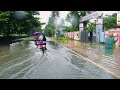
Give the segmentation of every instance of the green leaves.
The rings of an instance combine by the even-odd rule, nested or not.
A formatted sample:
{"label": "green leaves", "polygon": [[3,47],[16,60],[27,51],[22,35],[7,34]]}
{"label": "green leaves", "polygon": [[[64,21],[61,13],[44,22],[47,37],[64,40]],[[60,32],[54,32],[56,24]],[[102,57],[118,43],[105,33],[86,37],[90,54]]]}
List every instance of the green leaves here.
{"label": "green leaves", "polygon": [[49,17],[49,20],[47,25],[46,26],[44,31],[45,35],[49,36],[53,36],[55,33],[55,29],[56,21],[56,17],[59,17],[59,11],[51,11],[51,17]]}
{"label": "green leaves", "polygon": [[[38,27],[42,25],[40,21],[39,22],[39,18],[34,17],[34,15],[38,15],[39,14],[38,11],[16,11],[18,12],[12,11],[0,11],[0,34],[8,35],[9,37],[9,34],[16,34],[14,33],[21,34],[29,34],[30,30],[31,30],[36,27]],[[21,18],[24,16],[26,18]]]}
{"label": "green leaves", "polygon": [[[69,23],[70,21],[72,25],[72,27],[79,29],[79,21],[80,17],[82,17],[86,15],[92,13],[89,11],[70,11],[70,14],[69,12],[66,18],[66,19]],[[86,26],[88,22],[89,21],[82,22],[84,23],[84,26]],[[75,30],[76,30],[76,29],[75,28]]]}
{"label": "green leaves", "polygon": [[66,32],[70,32],[77,31],[79,29],[77,27],[67,26],[66,26],[63,31]]}
{"label": "green leaves", "polygon": [[117,18],[117,14],[115,13],[111,15],[106,16],[108,17],[103,17],[103,25],[106,30],[108,29],[117,28],[116,23]]}
{"label": "green leaves", "polygon": [[95,22],[89,22],[85,28],[86,30],[90,32],[94,30],[95,30],[96,25]]}
{"label": "green leaves", "polygon": [[51,26],[47,26],[45,29],[45,32],[44,32],[46,36],[53,36],[54,34],[54,30]]}

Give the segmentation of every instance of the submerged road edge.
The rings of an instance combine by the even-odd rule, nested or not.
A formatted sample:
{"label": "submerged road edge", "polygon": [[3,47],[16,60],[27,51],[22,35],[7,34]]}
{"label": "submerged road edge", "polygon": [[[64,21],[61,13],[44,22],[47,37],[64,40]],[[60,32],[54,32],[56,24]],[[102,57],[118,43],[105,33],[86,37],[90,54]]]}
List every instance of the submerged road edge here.
{"label": "submerged road edge", "polygon": [[98,64],[85,57],[81,55],[69,48],[65,46],[60,43],[53,40],[52,41],[56,42],[56,43],[61,45],[63,47],[77,55],[82,58],[89,62],[102,69],[110,74],[115,77],[119,79],[120,79],[120,75],[118,75],[111,71],[106,68],[105,67]]}

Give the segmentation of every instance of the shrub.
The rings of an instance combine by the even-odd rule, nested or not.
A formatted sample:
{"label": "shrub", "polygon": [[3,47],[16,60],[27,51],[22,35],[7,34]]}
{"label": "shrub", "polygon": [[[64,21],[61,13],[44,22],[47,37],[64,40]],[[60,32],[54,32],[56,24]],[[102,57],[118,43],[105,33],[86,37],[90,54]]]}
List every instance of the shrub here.
{"label": "shrub", "polygon": [[59,36],[61,37],[65,37],[63,33],[62,35]]}
{"label": "shrub", "polygon": [[114,37],[113,33],[108,36],[111,38],[113,38]]}

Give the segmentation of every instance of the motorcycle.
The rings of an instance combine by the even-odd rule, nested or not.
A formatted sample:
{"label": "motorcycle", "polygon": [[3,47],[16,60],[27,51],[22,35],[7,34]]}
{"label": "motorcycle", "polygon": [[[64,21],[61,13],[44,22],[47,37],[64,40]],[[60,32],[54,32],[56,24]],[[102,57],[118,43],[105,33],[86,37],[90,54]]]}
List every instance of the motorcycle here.
{"label": "motorcycle", "polygon": [[42,44],[44,42],[40,40],[37,42],[37,46],[40,46],[41,51],[42,49],[43,55],[47,49],[46,50],[46,45]]}
{"label": "motorcycle", "polygon": [[46,49],[45,45],[42,45],[41,49],[43,53],[44,54],[46,50]]}

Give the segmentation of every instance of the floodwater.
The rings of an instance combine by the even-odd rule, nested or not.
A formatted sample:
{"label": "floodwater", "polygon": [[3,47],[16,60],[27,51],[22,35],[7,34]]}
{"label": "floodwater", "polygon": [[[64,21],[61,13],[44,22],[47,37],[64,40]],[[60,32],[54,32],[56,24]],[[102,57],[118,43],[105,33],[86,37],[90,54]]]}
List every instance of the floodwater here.
{"label": "floodwater", "polygon": [[43,55],[40,49],[35,46],[33,41],[24,41],[16,42],[9,44],[0,44],[0,79],[117,79],[105,71],[89,62],[86,61],[82,59],[78,56],[69,51],[60,45],[56,43],[53,41],[48,40],[47,43],[47,50],[45,54]]}
{"label": "floodwater", "polygon": [[112,72],[120,76],[120,47],[113,47],[113,49],[106,49],[104,44],[87,43],[83,43],[78,41],[72,41],[74,40],[69,41],[59,42],[66,46],[70,48],[81,55],[100,65],[106,68]]}

